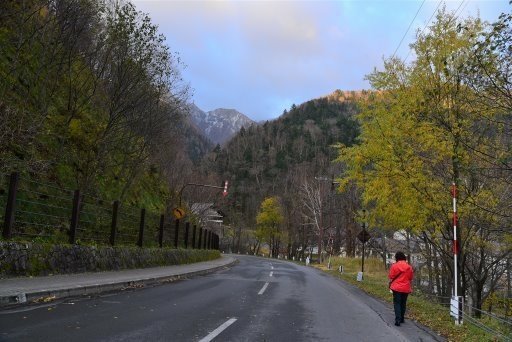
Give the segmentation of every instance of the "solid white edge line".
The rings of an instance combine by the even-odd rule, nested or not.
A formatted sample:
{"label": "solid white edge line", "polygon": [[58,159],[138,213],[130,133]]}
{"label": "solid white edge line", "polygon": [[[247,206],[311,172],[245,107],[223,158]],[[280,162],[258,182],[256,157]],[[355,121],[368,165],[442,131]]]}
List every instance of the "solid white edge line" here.
{"label": "solid white edge line", "polygon": [[237,320],[236,318],[231,318],[209,334],[198,342],[207,342],[211,341],[223,331],[227,328]]}
{"label": "solid white edge line", "polygon": [[258,295],[262,295],[265,291],[269,284],[269,282],[267,282],[263,285],[262,289],[258,292]]}

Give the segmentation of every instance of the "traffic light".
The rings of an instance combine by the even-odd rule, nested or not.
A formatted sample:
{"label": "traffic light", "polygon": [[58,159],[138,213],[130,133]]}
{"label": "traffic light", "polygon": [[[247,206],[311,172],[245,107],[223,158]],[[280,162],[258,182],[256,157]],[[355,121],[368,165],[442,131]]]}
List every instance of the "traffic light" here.
{"label": "traffic light", "polygon": [[228,192],[227,190],[228,188],[228,182],[227,179],[224,183],[223,195],[224,197],[227,196]]}

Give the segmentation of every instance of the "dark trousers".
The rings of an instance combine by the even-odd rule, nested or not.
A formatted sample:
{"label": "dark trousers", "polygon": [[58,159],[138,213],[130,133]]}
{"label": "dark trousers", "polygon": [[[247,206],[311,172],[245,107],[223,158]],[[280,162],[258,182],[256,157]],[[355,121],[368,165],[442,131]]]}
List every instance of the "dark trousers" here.
{"label": "dark trousers", "polygon": [[406,310],[406,303],[408,295],[408,293],[404,293],[395,291],[393,291],[393,298],[395,317],[395,322],[399,322],[397,323],[403,322]]}

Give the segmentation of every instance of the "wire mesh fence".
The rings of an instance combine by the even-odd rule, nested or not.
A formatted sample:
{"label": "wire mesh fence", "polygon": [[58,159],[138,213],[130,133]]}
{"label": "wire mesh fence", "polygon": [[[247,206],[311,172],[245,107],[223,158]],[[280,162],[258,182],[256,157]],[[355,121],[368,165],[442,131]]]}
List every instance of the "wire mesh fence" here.
{"label": "wire mesh fence", "polygon": [[0,222],[4,222],[5,217],[5,210],[7,198],[9,182],[9,177],[11,177],[7,174],[0,174]]}
{"label": "wire mesh fence", "polygon": [[100,244],[108,244],[110,240],[109,238],[111,230],[112,212],[112,203],[85,194],[80,198],[79,215],[79,227],[77,230],[76,238],[80,241],[88,241]]}
{"label": "wire mesh fence", "polygon": [[13,173],[9,175],[3,174],[0,178],[0,217],[3,224],[2,238],[7,239],[13,238],[37,242],[94,244],[99,245],[111,245],[155,247],[183,247],[194,248],[190,242],[190,231],[186,231],[187,224],[158,213],[115,201],[110,201],[53,184],[44,183],[32,177]]}
{"label": "wire mesh fence", "polygon": [[[470,324],[504,341],[512,341],[512,320],[508,317],[500,317],[500,316],[475,307],[465,301],[460,296],[459,307],[452,302],[452,297],[445,296],[424,292],[426,291],[416,291],[415,295],[426,299],[432,302],[435,302],[444,307],[451,312],[460,315],[461,320],[467,324]],[[478,313],[480,317],[476,317],[476,313]]]}
{"label": "wire mesh fence", "polygon": [[153,247],[158,247],[160,226],[160,215],[153,213],[146,213],[144,231],[143,240],[144,246]]}
{"label": "wire mesh fence", "polygon": [[[502,317],[496,315],[477,308],[470,305],[461,298],[457,304],[457,301],[453,302],[449,305],[451,312],[457,313],[464,322],[468,324],[471,324],[480,329],[494,336],[494,337],[504,341],[512,341],[512,320]],[[477,313],[481,317],[476,317],[475,313]]]}
{"label": "wire mesh fence", "polygon": [[15,202],[15,223],[11,234],[44,241],[49,241],[59,243],[67,241],[67,232],[69,227],[70,207],[73,197],[73,192],[67,189],[57,187],[36,181],[27,177],[20,177],[17,188]]}

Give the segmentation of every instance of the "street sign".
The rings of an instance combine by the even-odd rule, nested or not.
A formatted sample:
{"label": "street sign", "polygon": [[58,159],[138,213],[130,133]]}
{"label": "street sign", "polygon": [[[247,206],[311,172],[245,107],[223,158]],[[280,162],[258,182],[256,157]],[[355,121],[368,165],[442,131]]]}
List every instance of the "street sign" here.
{"label": "street sign", "polygon": [[181,208],[174,208],[172,213],[175,218],[179,220],[185,216],[185,210]]}
{"label": "street sign", "polygon": [[362,243],[366,243],[371,237],[370,232],[369,234],[366,230],[362,230],[357,236],[357,237]]}

